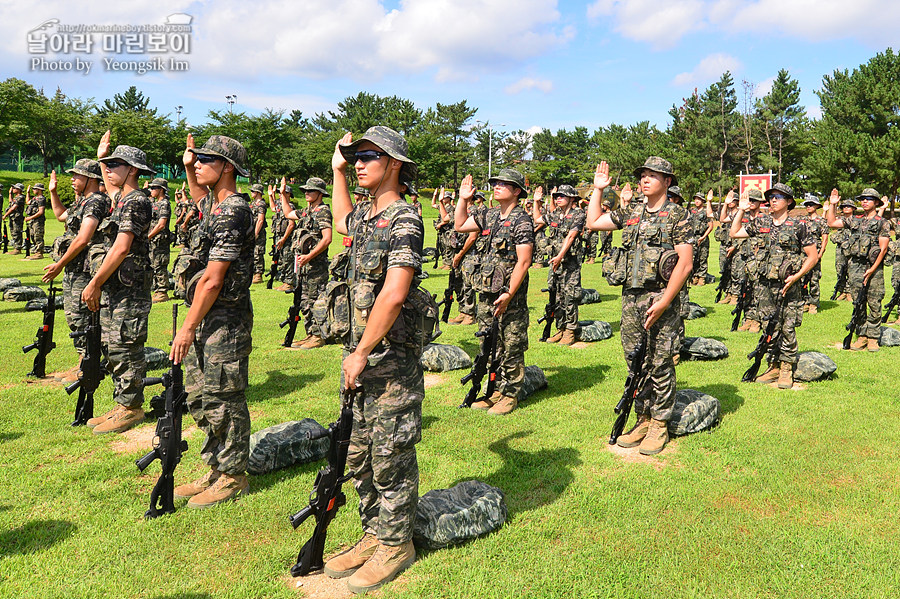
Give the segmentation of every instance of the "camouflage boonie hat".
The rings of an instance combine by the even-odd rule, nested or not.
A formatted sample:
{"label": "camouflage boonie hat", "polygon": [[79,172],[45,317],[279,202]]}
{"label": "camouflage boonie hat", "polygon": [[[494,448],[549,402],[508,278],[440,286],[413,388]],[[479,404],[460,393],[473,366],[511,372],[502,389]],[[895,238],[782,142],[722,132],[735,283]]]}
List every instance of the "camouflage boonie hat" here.
{"label": "camouflage boonie hat", "polygon": [[698,198],[705,201],[706,197],[704,194],[698,191],[693,194],[692,199],[694,199]]}
{"label": "camouflage boonie hat", "polygon": [[486,200],[486,196],[485,196],[484,192],[480,191],[476,191],[474,195],[475,198],[479,198],[483,200]]}
{"label": "camouflage boonie hat", "polygon": [[66,173],[77,174],[87,177],[102,180],[101,164],[95,160],[85,158],[83,159],[79,159],[73,167],[65,171]]}
{"label": "camouflage boonie hat", "polygon": [[803,207],[808,207],[812,206],[821,207],[822,203],[817,196],[811,194],[807,194],[802,204]]}
{"label": "camouflage boonie hat", "polygon": [[511,183],[519,188],[523,193],[519,196],[527,195],[524,176],[517,170],[509,168],[504,168],[496,175],[490,178],[488,182],[493,186],[497,182],[502,182]]}
{"label": "camouflage boonie hat", "polygon": [[25,187],[22,183],[16,183],[10,188],[14,189],[18,189],[16,190],[22,191],[26,188]]}
{"label": "camouflage boonie hat", "polygon": [[139,170],[142,174],[153,175],[157,172],[151,167],[147,161],[147,157],[144,151],[134,147],[125,145],[118,145],[109,156],[99,159],[99,162],[103,163],[115,160],[120,160]]}
{"label": "camouflage boonie hat", "polygon": [[667,194],[671,197],[678,198],[683,201],[684,198],[683,193],[680,187],[676,185],[668,187]]}
{"label": "camouflage boonie hat", "polygon": [[839,208],[848,207],[855,209],[857,206],[855,201],[851,198],[842,198],[839,203]]}
{"label": "camouflage boonie hat", "polygon": [[445,191],[442,197],[442,199],[453,199],[453,193],[450,191]]}
{"label": "camouflage boonie hat", "polygon": [[411,181],[417,179],[417,164],[407,156],[408,152],[408,143],[404,136],[389,127],[383,126],[374,126],[369,128],[361,138],[346,145],[341,144],[339,148],[345,159],[351,164],[356,163],[355,154],[361,142],[368,141],[379,147],[391,157],[404,163],[400,173],[400,181]]}
{"label": "camouflage boonie hat", "polygon": [[250,191],[253,192],[264,193],[265,191],[264,187],[260,184],[257,183],[250,186]]}
{"label": "camouflage boonie hat", "polygon": [[643,166],[635,169],[633,173],[635,177],[639,179],[642,170],[649,170],[672,177],[671,186],[677,186],[677,179],[675,175],[673,166],[669,161],[657,156],[650,156],[645,162]]}
{"label": "camouflage boonie hat", "polygon": [[881,196],[876,189],[872,188],[865,188],[856,199],[862,200],[864,198],[872,198],[876,200],[880,200]]}
{"label": "camouflage boonie hat", "polygon": [[748,197],[750,201],[762,203],[764,200],[763,193],[759,189],[755,188],[750,188],[748,191]]}
{"label": "camouflage boonie hat", "polygon": [[151,188],[158,187],[156,188],[167,189],[168,185],[166,180],[162,178],[155,178],[149,183],[148,187]]}
{"label": "camouflage boonie hat", "polygon": [[578,193],[573,186],[569,185],[560,185],[555,193],[552,193],[552,197],[563,196],[571,198],[578,198],[580,197]]}
{"label": "camouflage boonie hat", "polygon": [[32,188],[32,190],[37,190],[44,191],[45,189],[45,187],[43,183],[36,183]]}
{"label": "camouflage boonie hat", "polygon": [[793,208],[796,204],[793,191],[790,187],[782,183],[776,183],[769,189],[764,192],[765,201],[769,201],[771,196],[775,193],[779,193],[788,197],[789,205],[789,210]]}
{"label": "camouflage boonie hat", "polygon": [[352,191],[356,195],[362,195],[368,197],[369,193],[368,189],[365,188],[360,186],[358,186]]}
{"label": "camouflage boonie hat", "polygon": [[316,177],[310,177],[304,186],[298,186],[298,189],[305,192],[310,191],[318,191],[322,193],[324,197],[329,197],[330,195],[327,190],[326,184],[323,179]]}
{"label": "camouflage boonie hat", "polygon": [[200,149],[190,149],[191,153],[219,157],[232,164],[237,172],[241,175],[247,177],[249,173],[245,166],[247,162],[247,152],[243,145],[235,139],[221,135],[212,135],[204,144]]}
{"label": "camouflage boonie hat", "polygon": [[403,183],[406,187],[406,194],[410,196],[414,196],[418,198],[419,194],[412,182],[405,182],[407,183]]}

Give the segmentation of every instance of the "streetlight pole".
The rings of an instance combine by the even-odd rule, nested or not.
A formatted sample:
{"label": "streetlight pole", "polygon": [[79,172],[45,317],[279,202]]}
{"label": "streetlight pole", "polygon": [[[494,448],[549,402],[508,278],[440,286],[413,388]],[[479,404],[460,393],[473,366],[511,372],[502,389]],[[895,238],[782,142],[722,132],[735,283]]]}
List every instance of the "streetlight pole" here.
{"label": "streetlight pole", "polygon": [[233,112],[233,105],[236,101],[237,97],[235,93],[231,95],[227,95],[225,96],[226,100],[229,105],[229,113]]}
{"label": "streetlight pole", "polygon": [[181,114],[183,110],[183,106],[179,105],[175,107],[175,108],[177,116],[177,122],[180,123],[181,119]]}
{"label": "streetlight pole", "polygon": [[[484,124],[488,128],[489,136],[489,166],[488,179],[490,179],[492,175],[492,159],[493,155],[492,146],[493,132],[493,128],[489,121],[483,122],[479,120],[476,120],[477,123]],[[497,126],[504,127],[507,125],[501,123]]]}

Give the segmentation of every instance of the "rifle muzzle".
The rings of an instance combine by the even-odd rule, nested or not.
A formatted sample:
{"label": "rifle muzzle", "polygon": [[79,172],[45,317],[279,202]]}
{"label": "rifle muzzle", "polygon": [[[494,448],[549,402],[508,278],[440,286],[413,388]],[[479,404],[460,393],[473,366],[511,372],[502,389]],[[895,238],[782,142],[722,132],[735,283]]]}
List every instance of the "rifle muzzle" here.
{"label": "rifle muzzle", "polygon": [[164,380],[162,377],[149,377],[143,379],[143,384],[145,387],[149,386],[153,386],[163,384]]}
{"label": "rifle muzzle", "polygon": [[65,389],[66,393],[70,395],[80,387],[82,382],[81,379],[80,379],[65,387]]}
{"label": "rifle muzzle", "polygon": [[291,524],[294,529],[298,528],[305,520],[314,514],[314,510],[312,506],[308,505],[295,514],[288,517]]}

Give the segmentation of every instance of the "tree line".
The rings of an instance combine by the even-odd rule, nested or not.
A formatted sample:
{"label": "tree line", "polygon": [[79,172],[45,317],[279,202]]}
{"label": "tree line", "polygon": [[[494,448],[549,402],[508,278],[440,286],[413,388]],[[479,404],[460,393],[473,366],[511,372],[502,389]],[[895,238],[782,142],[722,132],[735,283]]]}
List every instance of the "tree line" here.
{"label": "tree line", "polygon": [[177,176],[181,169],[181,154],[188,131],[200,141],[215,133],[238,138],[248,149],[252,181],[268,182],[284,174],[299,178],[317,176],[330,180],[330,160],[335,142],[348,130],[357,135],[379,123],[401,131],[409,141],[411,157],[419,163],[419,187],[454,186],[468,172],[484,187],[489,174],[509,165],[523,170],[531,184],[552,185],[590,181],[597,161],[606,159],[616,182],[632,180],[632,170],[650,155],[661,155],[674,162],[682,188],[689,192],[714,188],[721,194],[733,185],[738,172],[772,172],[774,180],[787,183],[799,192],[826,193],[836,185],[845,196],[872,185],[890,196],[897,195],[900,180],[900,55],[889,48],[853,70],[837,70],[825,76],[817,93],[821,106],[821,118],[810,118],[800,103],[800,85],[787,70],[780,70],[767,94],[757,98],[756,85],[747,81],[736,82],[730,72],[724,72],[718,81],[672,105],[665,130],[644,120],[630,125],[611,124],[592,131],[582,126],[554,131],[499,131],[476,119],[478,109],[465,100],[421,109],[408,99],[362,92],[339,101],[335,110],[307,116],[298,109],[287,111],[267,109],[259,114],[228,110],[209,110],[203,123],[191,124],[161,112],[134,86],[101,102],[67,96],[60,88],[52,96],[15,77],[0,82],[0,153],[19,150],[42,158],[44,171],[71,166],[73,156],[91,155],[105,129],[113,130],[113,142],[141,147],[154,164]]}

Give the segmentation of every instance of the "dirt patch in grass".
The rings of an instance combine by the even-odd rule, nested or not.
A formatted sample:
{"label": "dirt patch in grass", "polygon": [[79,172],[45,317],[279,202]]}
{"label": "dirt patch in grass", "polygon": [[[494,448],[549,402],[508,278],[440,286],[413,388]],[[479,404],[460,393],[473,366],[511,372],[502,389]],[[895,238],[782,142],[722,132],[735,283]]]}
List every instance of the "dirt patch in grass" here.
{"label": "dirt patch in grass", "polygon": [[[143,451],[146,452],[152,450],[152,443],[155,436],[156,429],[156,425],[149,425],[129,430],[121,434],[119,439],[110,443],[110,448],[115,452],[119,454],[129,454]],[[189,437],[199,430],[194,424],[188,428],[184,430],[182,434],[183,438]]]}
{"label": "dirt patch in grass", "polygon": [[441,373],[426,373],[424,376],[424,385],[426,389],[442,384],[444,381],[443,377]]}
{"label": "dirt patch in grass", "polygon": [[347,578],[341,579],[333,579],[323,573],[319,573],[295,578],[289,575],[283,577],[284,582],[287,587],[299,593],[303,597],[311,599],[347,599],[357,596],[347,588]]}
{"label": "dirt patch in grass", "polygon": [[746,498],[729,494],[725,494],[719,499],[713,502],[713,506],[719,508],[733,507],[753,515],[760,518],[771,518],[776,516],[784,511],[771,501],[756,502]]}
{"label": "dirt patch in grass", "polygon": [[589,348],[590,344],[586,342],[580,341],[572,344],[570,347],[576,349],[582,349]]}
{"label": "dirt patch in grass", "polygon": [[[804,391],[807,387],[802,383],[794,381],[793,386],[789,389],[792,391]],[[776,382],[765,384],[769,387],[773,389],[780,390],[777,381]]]}
{"label": "dirt patch in grass", "polygon": [[666,467],[670,467],[675,465],[674,461],[667,458],[678,453],[678,444],[677,440],[670,440],[663,451],[659,454],[655,456],[646,456],[639,453],[639,447],[629,448],[623,448],[617,445],[612,445],[606,444],[607,451],[618,457],[625,463],[635,463],[648,464],[652,466],[657,470],[661,470]]}

